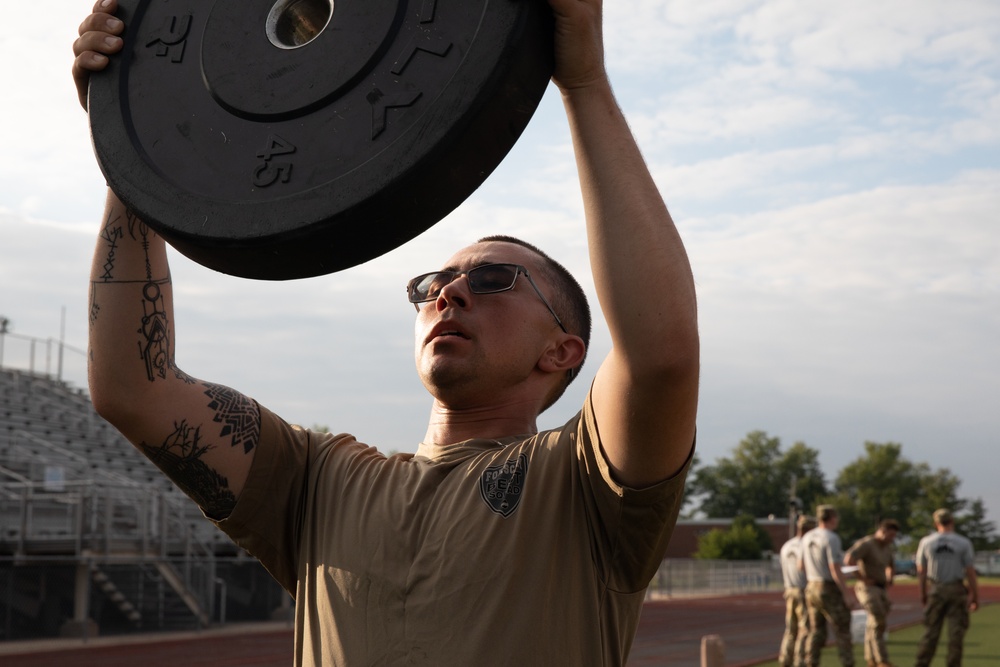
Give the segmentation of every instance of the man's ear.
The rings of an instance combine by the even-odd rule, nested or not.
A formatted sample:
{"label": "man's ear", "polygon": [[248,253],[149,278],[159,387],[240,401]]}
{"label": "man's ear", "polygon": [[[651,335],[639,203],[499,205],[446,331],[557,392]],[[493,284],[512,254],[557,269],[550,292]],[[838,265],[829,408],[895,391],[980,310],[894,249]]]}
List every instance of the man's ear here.
{"label": "man's ear", "polygon": [[579,365],[585,357],[586,349],[584,342],[580,337],[570,334],[563,334],[544,350],[538,361],[538,368],[547,373],[559,373],[564,372]]}

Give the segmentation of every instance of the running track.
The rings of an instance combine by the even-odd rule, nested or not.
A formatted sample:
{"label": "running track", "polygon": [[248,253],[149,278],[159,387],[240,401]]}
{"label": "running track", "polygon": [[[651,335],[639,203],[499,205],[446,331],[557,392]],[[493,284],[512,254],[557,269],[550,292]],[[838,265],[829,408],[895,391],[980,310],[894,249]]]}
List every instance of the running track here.
{"label": "running track", "polygon": [[[177,667],[289,667],[292,654],[292,630],[283,624],[258,624],[247,626],[234,626],[197,633],[98,638],[84,644],[79,640],[50,640],[46,642],[18,642],[0,643],[0,663],[5,667]],[[699,667],[701,636],[718,633],[725,643],[726,664],[732,667],[744,666],[775,658],[783,629],[784,604],[779,592],[715,598],[679,599],[649,602],[645,605],[628,667],[646,667],[668,665],[672,667]],[[921,621],[916,586],[897,586],[889,593],[894,604],[890,619],[893,629]],[[980,586],[980,597],[983,604],[1000,602],[1000,586]]]}

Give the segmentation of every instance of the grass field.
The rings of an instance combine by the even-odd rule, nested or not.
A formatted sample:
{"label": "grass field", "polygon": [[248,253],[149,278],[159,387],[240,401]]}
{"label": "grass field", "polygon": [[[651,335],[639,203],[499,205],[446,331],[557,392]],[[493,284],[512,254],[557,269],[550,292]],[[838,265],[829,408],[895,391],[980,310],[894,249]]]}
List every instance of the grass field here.
{"label": "grass field", "polygon": [[[964,641],[963,667],[997,667],[1000,663],[1000,604],[991,604],[972,614],[969,630]],[[923,626],[918,624],[907,628],[890,632],[888,636],[888,649],[892,664],[902,666],[914,664],[918,645],[923,633]],[[930,667],[944,667],[947,650],[947,625],[945,625],[940,637],[937,650]],[[835,646],[827,646],[822,652],[820,666],[825,667],[838,667],[840,663]],[[855,663],[857,667],[864,667],[865,663],[862,644],[854,644]],[[777,667],[778,661],[762,663],[762,667]]]}

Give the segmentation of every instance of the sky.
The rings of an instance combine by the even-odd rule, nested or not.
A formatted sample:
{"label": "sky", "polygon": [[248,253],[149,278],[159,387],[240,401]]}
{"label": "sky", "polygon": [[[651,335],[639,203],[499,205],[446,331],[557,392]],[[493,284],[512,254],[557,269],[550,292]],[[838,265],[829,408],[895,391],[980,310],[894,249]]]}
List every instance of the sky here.
{"label": "sky", "polygon": [[[828,482],[847,464],[862,456],[865,441],[901,443],[909,460],[948,469],[962,480],[959,496],[984,499],[990,519],[1000,524],[1000,149],[1000,4],[994,0],[841,0],[606,0],[607,64],[618,99],[685,241],[697,285],[703,351],[698,451],[703,464],[728,455],[749,431],[763,430],[787,446],[800,441],[817,450]],[[293,422],[347,432],[385,451],[414,451],[426,427],[431,402],[413,370],[413,312],[402,289],[411,276],[438,268],[457,249],[488,233],[510,234],[531,240],[570,267],[593,298],[571,142],[558,95],[551,84],[528,128],[504,162],[464,204],[414,241],[358,267],[318,278],[274,283],[227,277],[172,253],[178,365],[195,376],[236,387]],[[31,364],[26,336],[66,341],[63,377],[84,386],[89,261],[103,208],[104,181],[91,149],[87,118],[76,100],[69,73],[72,42],[92,0],[52,0],[46,4],[44,28],[0,33],[5,157],[0,163],[0,315],[11,321],[3,352],[5,365]],[[606,328],[598,321],[587,368],[559,403],[540,417],[540,428],[557,427],[578,410],[596,367],[610,346]],[[56,345],[35,348],[35,369],[57,369]]]}

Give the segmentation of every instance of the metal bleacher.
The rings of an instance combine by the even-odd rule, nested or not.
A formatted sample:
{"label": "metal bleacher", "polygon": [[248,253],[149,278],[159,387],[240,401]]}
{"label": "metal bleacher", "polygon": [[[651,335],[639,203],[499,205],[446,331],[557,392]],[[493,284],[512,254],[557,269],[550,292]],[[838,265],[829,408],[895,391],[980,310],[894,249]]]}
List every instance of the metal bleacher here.
{"label": "metal bleacher", "polygon": [[[95,608],[103,610],[99,625],[117,628],[156,629],[202,627],[216,618],[217,585],[218,557],[244,559],[230,541],[204,517],[198,508],[108,423],[96,413],[86,393],[48,375],[4,367],[0,371],[0,567],[0,639],[20,636],[18,626],[29,627],[44,615],[55,581],[59,581],[65,597],[56,612],[64,621],[75,613],[92,619]],[[82,567],[90,574],[83,594],[79,593]]]}
{"label": "metal bleacher", "polygon": [[[52,532],[47,525],[11,521],[9,500],[16,497],[34,504],[46,498],[74,505],[84,497],[111,501],[114,506],[110,518],[119,521],[123,502],[132,507],[127,513],[135,516],[139,509],[171,509],[168,514],[191,523],[192,535],[156,532],[156,527],[134,519],[122,535],[140,540],[156,537],[159,546],[168,552],[177,548],[171,540],[193,540],[208,545],[219,542],[223,537],[202,515],[199,509],[108,423],[96,413],[85,392],[48,377],[18,370],[0,369],[0,492],[5,500],[0,516],[3,544],[10,548],[13,539],[16,553],[29,553],[28,544]],[[75,538],[87,538],[86,525],[73,525]],[[98,545],[88,542],[84,547],[93,550]],[[19,508],[19,514],[24,517],[28,508]],[[67,526],[60,526],[58,532],[65,532]]]}

